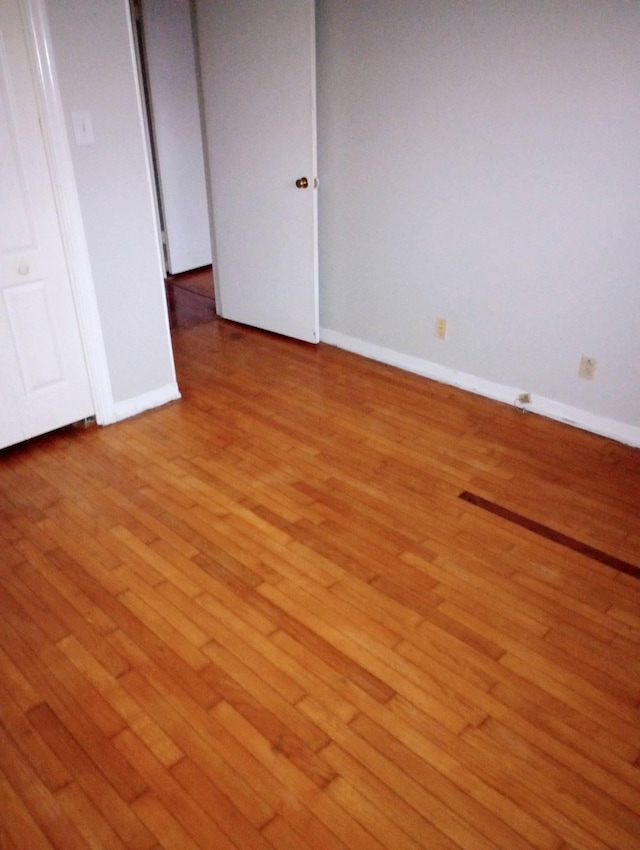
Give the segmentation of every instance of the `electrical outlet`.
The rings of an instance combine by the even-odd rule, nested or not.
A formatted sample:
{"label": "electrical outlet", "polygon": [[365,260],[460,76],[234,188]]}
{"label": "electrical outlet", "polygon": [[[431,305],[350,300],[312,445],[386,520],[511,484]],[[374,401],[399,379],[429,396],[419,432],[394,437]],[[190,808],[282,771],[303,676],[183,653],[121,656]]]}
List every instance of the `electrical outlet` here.
{"label": "electrical outlet", "polygon": [[517,401],[520,404],[530,404],[532,400],[531,398],[531,394],[527,392],[519,394]]}
{"label": "electrical outlet", "polygon": [[437,317],[435,324],[435,337],[442,340],[446,339],[447,327],[447,321],[445,318]]}
{"label": "electrical outlet", "polygon": [[584,356],[581,357],[578,375],[579,377],[588,380],[594,380],[595,376],[596,362],[595,358]]}

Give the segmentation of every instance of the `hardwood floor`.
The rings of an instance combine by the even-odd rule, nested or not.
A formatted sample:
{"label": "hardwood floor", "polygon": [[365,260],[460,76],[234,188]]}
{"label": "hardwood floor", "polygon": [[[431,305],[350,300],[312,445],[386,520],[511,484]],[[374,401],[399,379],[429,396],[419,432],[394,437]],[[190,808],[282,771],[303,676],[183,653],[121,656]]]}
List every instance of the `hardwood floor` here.
{"label": "hardwood floor", "polygon": [[173,329],[181,327],[190,327],[212,321],[216,318],[212,267],[208,266],[175,275],[169,275],[165,281],[165,286],[170,326]]}
{"label": "hardwood floor", "polygon": [[[296,848],[368,850],[374,848],[599,850],[640,848],[640,579],[640,452],[327,347],[305,345],[218,321],[173,333],[182,401],[105,429],[62,432],[0,454],[0,845],[3,850]],[[632,569],[616,569],[592,556],[597,551]]]}

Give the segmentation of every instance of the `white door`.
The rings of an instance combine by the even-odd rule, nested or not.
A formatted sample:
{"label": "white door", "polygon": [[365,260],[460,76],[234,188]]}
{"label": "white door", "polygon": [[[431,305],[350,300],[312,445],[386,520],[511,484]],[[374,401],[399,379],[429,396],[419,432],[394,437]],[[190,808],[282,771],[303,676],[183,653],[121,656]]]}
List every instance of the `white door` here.
{"label": "white door", "polygon": [[318,305],[315,83],[315,0],[196,0],[197,20],[210,183],[217,308],[222,317],[315,343],[319,338]]}
{"label": "white door", "polygon": [[166,250],[167,270],[173,274],[211,264],[211,243],[201,122],[196,69],[195,48],[190,4],[175,0],[143,0],[141,6],[144,37],[144,53],[151,107],[150,123],[155,147]]}
{"label": "white door", "polygon": [[94,411],[54,198],[46,153],[40,126],[37,97],[18,0],[0,0],[0,448],[4,447],[92,415]]}

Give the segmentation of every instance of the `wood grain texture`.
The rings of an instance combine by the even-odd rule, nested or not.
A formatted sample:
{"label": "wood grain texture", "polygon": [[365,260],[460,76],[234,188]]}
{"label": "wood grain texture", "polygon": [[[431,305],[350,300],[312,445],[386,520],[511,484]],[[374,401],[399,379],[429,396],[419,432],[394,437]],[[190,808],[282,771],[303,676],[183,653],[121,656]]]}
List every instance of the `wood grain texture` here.
{"label": "wood grain texture", "polygon": [[173,331],[182,401],[104,429],[61,432],[0,453],[0,848],[139,850],[417,848],[436,850],[636,850],[640,845],[640,588],[633,569],[640,563],[640,452],[322,345],[313,347],[217,320]]}
{"label": "wood grain texture", "polygon": [[516,524],[534,533],[565,547],[582,554],[589,558],[640,580],[640,567],[615,557],[605,552],[546,526],[531,519],[467,491],[463,491],[460,495],[461,499],[508,521]]}

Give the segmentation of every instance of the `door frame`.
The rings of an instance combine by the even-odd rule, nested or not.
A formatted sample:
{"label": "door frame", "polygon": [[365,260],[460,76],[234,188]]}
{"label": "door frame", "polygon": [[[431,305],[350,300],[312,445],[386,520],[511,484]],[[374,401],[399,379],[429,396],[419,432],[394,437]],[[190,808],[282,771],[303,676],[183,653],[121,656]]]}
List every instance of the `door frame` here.
{"label": "door frame", "polygon": [[53,191],[72,292],[97,424],[106,425],[117,421],[97,298],[74,173],[62,102],[58,84],[47,16],[44,0],[18,0],[22,15],[41,124],[44,145],[50,171]]}

